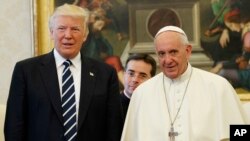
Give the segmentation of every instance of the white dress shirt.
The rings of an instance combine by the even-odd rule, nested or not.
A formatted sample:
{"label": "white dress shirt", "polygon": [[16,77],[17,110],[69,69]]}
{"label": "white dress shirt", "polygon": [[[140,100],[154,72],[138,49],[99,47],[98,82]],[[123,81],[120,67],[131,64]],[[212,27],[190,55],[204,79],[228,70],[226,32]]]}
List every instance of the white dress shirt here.
{"label": "white dress shirt", "polygon": [[[72,61],[72,66],[71,64],[70,69],[72,73],[74,81],[75,91],[76,104],[76,108],[77,114],[76,112],[77,119],[78,121],[79,104],[80,95],[81,77],[81,56],[80,51],[75,58],[70,59],[71,63]],[[58,79],[60,91],[61,96],[62,98],[62,74],[64,67],[63,63],[66,59],[61,56],[55,48],[54,51],[54,55],[57,69]]]}

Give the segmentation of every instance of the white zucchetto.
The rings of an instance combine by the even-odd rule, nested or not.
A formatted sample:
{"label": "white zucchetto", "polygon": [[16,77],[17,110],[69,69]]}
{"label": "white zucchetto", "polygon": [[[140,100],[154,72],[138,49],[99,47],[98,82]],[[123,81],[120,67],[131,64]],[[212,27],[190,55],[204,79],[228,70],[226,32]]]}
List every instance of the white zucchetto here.
{"label": "white zucchetto", "polygon": [[156,33],[155,38],[160,34],[167,31],[172,31],[177,32],[182,34],[186,37],[187,37],[184,31],[180,28],[176,26],[166,26],[162,28],[157,32],[157,35]]}

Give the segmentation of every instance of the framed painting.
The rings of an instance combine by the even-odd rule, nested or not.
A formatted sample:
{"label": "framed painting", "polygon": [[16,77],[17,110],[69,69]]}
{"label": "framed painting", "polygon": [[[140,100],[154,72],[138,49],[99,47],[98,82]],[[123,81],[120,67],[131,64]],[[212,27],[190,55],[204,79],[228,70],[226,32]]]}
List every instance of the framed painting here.
{"label": "framed painting", "polygon": [[201,28],[200,39],[200,44],[203,51],[209,58],[211,60],[212,64],[210,71],[228,79],[235,88],[239,96],[242,101],[250,101],[250,79],[246,76],[250,74],[249,65],[249,58],[250,38],[250,10],[249,12],[250,5],[250,1],[246,0],[205,0],[200,2],[201,6],[200,11],[201,14],[200,19]]}
{"label": "framed painting", "polygon": [[[189,37],[189,39],[195,50],[201,50],[200,45],[199,38],[200,30],[199,32],[200,27],[199,22],[199,1],[181,1],[183,2],[175,1],[157,1],[144,3],[142,4],[139,0],[136,2],[129,3],[129,7],[130,33],[130,45],[132,48],[132,52],[140,52],[144,50],[150,53],[154,52],[153,43],[153,39],[158,30],[162,27],[168,25],[173,25],[178,26],[183,28]],[[191,16],[187,17],[187,14]]]}
{"label": "framed painting", "polygon": [[[126,2],[118,1],[114,0],[108,1],[110,0],[95,0],[91,1],[87,0],[55,0],[53,1],[49,0],[39,1],[37,0],[35,4],[36,12],[36,31],[37,43],[38,48],[37,54],[42,54],[48,52],[53,46],[49,38],[48,25],[48,21],[49,17],[54,9],[58,6],[65,4],[65,3],[74,4],[81,7],[86,7],[90,10],[91,14],[95,16],[93,24],[95,22],[104,23],[95,29],[90,28],[90,34],[94,36],[88,36],[92,38],[87,41],[94,41],[99,43],[97,44],[103,47],[102,49],[91,50],[98,47],[93,46],[93,43],[84,43],[91,46],[84,45],[83,52],[89,57],[97,59],[104,58],[103,56],[112,55],[121,56],[124,50],[128,43],[128,13],[127,6]],[[104,52],[97,52],[101,50]],[[98,28],[98,32],[96,31]]]}
{"label": "framed painting", "polygon": [[[99,60],[106,60],[111,57],[116,56],[121,56],[128,42],[128,14],[127,5],[125,1],[109,0],[75,0],[68,2],[78,6],[83,7],[89,9],[91,17],[89,21],[89,27],[90,33],[89,33],[87,41],[82,49],[82,53],[86,56]],[[55,3],[55,7],[64,4],[58,1],[58,3]],[[98,24],[100,26],[93,26]]]}
{"label": "framed painting", "polygon": [[[51,50],[53,46],[49,38],[48,23],[48,19],[54,8],[65,3],[73,4],[88,8],[91,12],[95,14],[96,18],[105,22],[98,33],[98,37],[105,41],[101,46],[106,46],[103,52],[96,52],[92,50],[84,51],[90,57],[101,59],[105,56],[110,55],[119,56],[123,64],[130,53],[148,53],[156,58],[153,41],[155,33],[163,26],[168,25],[174,25],[183,28],[189,38],[190,43],[193,45],[193,52],[189,62],[194,66],[207,70],[212,70],[216,67],[218,63],[224,62],[228,62],[227,67],[238,67],[232,60],[244,53],[244,36],[250,29],[250,10],[250,0],[153,0],[67,0],[42,0],[44,1],[35,0],[34,5],[36,37],[36,45],[37,55],[42,54]],[[250,94],[246,91],[237,91],[242,94],[241,100],[250,100]],[[250,80],[247,84],[250,88]]]}

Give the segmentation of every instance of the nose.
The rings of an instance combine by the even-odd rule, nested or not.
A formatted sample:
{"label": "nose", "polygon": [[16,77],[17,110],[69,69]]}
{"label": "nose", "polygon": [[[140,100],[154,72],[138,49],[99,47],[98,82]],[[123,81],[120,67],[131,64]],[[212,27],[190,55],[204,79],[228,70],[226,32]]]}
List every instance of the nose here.
{"label": "nose", "polygon": [[167,63],[167,64],[172,62],[172,58],[171,55],[166,55],[164,58],[164,62]]}
{"label": "nose", "polygon": [[72,33],[70,29],[67,29],[65,32],[65,38],[69,39],[72,38]]}
{"label": "nose", "polygon": [[134,75],[136,76],[132,77],[132,80],[138,82],[139,80],[139,79],[138,75]]}
{"label": "nose", "polygon": [[144,80],[140,77],[142,76],[136,75],[135,74],[132,78],[132,81],[135,83],[140,83]]}

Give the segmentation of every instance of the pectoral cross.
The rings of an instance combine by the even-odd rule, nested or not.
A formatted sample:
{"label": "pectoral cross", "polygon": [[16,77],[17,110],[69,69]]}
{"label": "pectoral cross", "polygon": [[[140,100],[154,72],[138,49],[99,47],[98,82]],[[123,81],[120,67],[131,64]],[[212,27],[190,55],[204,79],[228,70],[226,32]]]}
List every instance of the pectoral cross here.
{"label": "pectoral cross", "polygon": [[169,132],[170,141],[175,141],[175,136],[178,136],[178,132],[176,132],[175,133],[174,128],[172,124]]}

